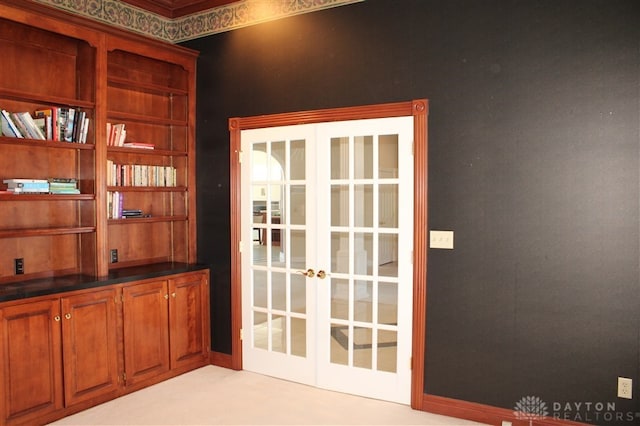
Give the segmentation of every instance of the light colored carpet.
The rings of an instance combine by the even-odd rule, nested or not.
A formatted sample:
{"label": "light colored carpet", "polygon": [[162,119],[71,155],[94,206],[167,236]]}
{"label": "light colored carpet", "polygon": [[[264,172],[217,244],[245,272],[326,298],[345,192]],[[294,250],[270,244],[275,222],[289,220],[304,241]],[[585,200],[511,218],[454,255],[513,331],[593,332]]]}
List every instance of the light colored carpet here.
{"label": "light colored carpet", "polygon": [[60,425],[292,425],[479,425],[476,423],[413,410],[408,406],[333,392],[269,377],[245,371],[238,371],[212,366],[207,366],[62,419],[52,424]]}

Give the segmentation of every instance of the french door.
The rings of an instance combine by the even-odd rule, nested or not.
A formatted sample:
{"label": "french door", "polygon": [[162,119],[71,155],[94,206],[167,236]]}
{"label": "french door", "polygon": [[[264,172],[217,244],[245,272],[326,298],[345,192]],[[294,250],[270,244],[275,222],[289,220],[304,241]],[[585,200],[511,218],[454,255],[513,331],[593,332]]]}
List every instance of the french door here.
{"label": "french door", "polygon": [[242,130],[241,198],[242,352],[243,369],[334,390],[408,404],[411,394],[411,365],[413,270],[413,117],[396,117]]}

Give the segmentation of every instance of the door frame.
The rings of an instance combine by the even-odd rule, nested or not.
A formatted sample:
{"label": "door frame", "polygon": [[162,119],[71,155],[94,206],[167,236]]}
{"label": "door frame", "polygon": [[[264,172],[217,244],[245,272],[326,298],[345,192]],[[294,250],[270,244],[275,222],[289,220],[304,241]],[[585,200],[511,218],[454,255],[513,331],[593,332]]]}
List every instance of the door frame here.
{"label": "door frame", "polygon": [[242,319],[241,228],[241,131],[249,129],[353,120],[408,116],[414,116],[414,190],[413,309],[411,395],[411,407],[420,411],[423,405],[426,314],[427,265],[428,175],[428,99],[413,100],[413,101],[327,109],[246,117],[229,118],[230,144],[230,185],[231,313],[231,328],[232,338],[231,369],[242,370],[242,344],[241,339]]}

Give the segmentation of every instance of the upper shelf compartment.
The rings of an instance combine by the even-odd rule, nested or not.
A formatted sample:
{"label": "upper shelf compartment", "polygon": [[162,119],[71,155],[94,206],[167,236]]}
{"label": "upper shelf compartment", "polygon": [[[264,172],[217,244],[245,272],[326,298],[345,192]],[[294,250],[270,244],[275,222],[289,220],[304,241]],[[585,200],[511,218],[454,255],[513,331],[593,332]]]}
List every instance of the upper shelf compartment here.
{"label": "upper shelf compartment", "polygon": [[30,100],[46,103],[74,105],[90,108],[95,104],[95,70],[96,50],[85,41],[39,29],[16,22],[0,18],[0,50],[3,54],[2,61],[2,77],[0,81],[0,92],[3,97],[11,99],[17,97],[26,101]]}
{"label": "upper shelf compartment", "polygon": [[149,89],[161,92],[165,92],[186,95],[188,90],[188,74],[185,69],[178,65],[119,50],[113,50],[108,53],[108,76],[110,80],[124,84],[128,84],[145,89]]}
{"label": "upper shelf compartment", "polygon": [[167,125],[184,126],[188,125],[188,72],[181,66],[131,53],[115,50],[108,53],[108,96],[109,110],[108,115],[113,119],[120,119],[142,122],[147,121]]}

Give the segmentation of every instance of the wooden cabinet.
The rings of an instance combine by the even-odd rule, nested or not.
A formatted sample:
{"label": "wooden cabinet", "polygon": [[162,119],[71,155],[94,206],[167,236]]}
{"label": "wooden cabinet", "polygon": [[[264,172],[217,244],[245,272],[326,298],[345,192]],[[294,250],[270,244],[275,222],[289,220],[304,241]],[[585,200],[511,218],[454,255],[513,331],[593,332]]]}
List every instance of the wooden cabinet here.
{"label": "wooden cabinet", "polygon": [[64,388],[65,404],[68,406],[107,394],[117,395],[119,383],[118,365],[117,300],[119,291],[113,288],[90,292],[61,298],[61,314],[64,372]]}
{"label": "wooden cabinet", "polygon": [[1,411],[5,424],[37,423],[37,419],[77,403],[108,394],[116,395],[118,390],[116,299],[116,289],[108,289],[93,292],[35,302],[28,302],[0,309],[0,344],[2,348],[0,372],[3,400]]}
{"label": "wooden cabinet", "polygon": [[[44,423],[209,362],[208,272],[196,267],[195,84],[197,52],[77,17],[31,0],[0,1],[0,56],[3,62],[0,83],[0,110],[31,113],[41,110],[80,110],[88,120],[85,142],[12,136],[3,129],[0,142],[0,285],[35,293],[34,299],[0,304],[0,425]],[[31,194],[8,192],[4,179],[42,179],[61,178],[76,181],[80,194],[39,193]],[[126,141],[153,144],[153,149],[111,145],[107,125],[122,124],[127,131]],[[141,210],[142,215],[132,218],[115,215],[112,201],[116,192],[122,209]],[[64,281],[92,283],[81,290],[63,293]],[[150,281],[128,270],[145,267]],[[47,284],[57,296],[46,296]]]}
{"label": "wooden cabinet", "polygon": [[151,279],[62,294],[58,296],[0,304],[0,425],[35,424],[48,422],[209,363],[209,270],[200,270]]}
{"label": "wooden cabinet", "polygon": [[209,288],[207,275],[200,273],[186,274],[169,280],[169,296],[170,336],[171,342],[170,346],[171,368],[178,369],[200,364],[208,359],[209,321]]}
{"label": "wooden cabinet", "polygon": [[[196,259],[195,172],[195,80],[197,52],[67,15],[37,3],[17,0],[10,4],[0,3],[0,56],[4,65],[0,87],[0,109],[12,112],[27,112],[34,116],[36,111],[55,108],[82,111],[89,123],[85,143],[12,137],[3,133],[0,137],[0,265],[0,285],[48,276],[83,275],[105,277],[113,270],[131,266],[168,262],[194,263]],[[9,194],[3,180],[16,178],[37,179],[63,178],[76,180],[81,194]],[[107,125],[121,124],[126,130],[126,141],[152,144],[154,149],[135,148],[111,145]],[[119,213],[113,214],[114,193],[122,209],[142,211],[141,216],[123,219]],[[23,273],[16,272],[15,259],[23,259]]]}
{"label": "wooden cabinet", "polygon": [[0,347],[2,351],[0,361],[0,401],[1,424],[22,423],[36,423],[36,419],[62,409],[63,405],[60,302],[58,298],[54,299],[22,304],[0,309]]}
{"label": "wooden cabinet", "polygon": [[192,273],[169,278],[130,285],[123,288],[124,343],[126,383],[130,386],[144,382],[170,370],[183,370],[195,367],[208,361],[208,279],[205,273]]}
{"label": "wooden cabinet", "polygon": [[168,296],[167,280],[159,280],[145,283],[126,286],[123,290],[124,346],[125,369],[126,381],[128,385],[134,385],[169,371],[169,347]]}

